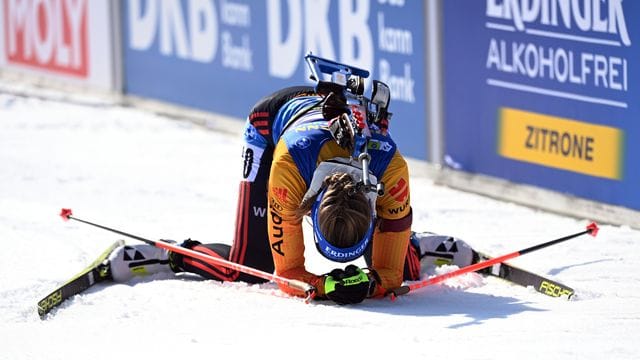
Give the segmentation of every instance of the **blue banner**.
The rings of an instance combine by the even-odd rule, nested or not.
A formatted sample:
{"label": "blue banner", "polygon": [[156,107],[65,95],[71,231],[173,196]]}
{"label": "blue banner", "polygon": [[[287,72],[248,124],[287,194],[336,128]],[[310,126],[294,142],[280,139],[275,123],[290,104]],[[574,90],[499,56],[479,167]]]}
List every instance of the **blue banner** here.
{"label": "blue banner", "polygon": [[466,171],[491,175],[522,183],[530,184],[606,203],[640,210],[640,168],[639,164],[640,148],[640,66],[636,42],[640,40],[640,2],[616,0],[595,1],[541,0],[448,0],[444,2],[444,35],[446,152],[449,164]]}
{"label": "blue banner", "polygon": [[394,113],[390,130],[404,155],[427,159],[426,130],[424,52],[424,4],[420,1],[390,0],[325,1],[235,0],[208,1],[170,0],[126,0],[123,4],[123,29],[125,88],[127,93],[242,118],[259,99],[283,87],[308,83],[309,72],[303,57],[309,51],[319,56],[367,69],[373,74],[368,81],[369,89],[373,78],[390,85],[392,96],[390,111]]}

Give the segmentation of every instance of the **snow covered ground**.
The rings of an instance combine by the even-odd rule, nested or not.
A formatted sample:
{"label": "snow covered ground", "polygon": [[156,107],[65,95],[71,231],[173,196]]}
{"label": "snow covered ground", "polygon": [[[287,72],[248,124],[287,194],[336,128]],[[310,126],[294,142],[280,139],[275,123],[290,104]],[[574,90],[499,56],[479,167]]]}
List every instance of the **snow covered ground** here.
{"label": "snow covered ground", "polygon": [[[158,276],[125,284],[97,287],[68,301],[43,322],[36,313],[36,301],[89,263],[119,236],[78,222],[62,222],[58,214],[62,207],[73,208],[75,216],[150,238],[193,239],[228,243],[232,238],[237,186],[242,163],[240,137],[210,131],[187,122],[173,120],[136,109],[99,103],[59,102],[15,95],[0,91],[0,359],[180,359],[192,356],[211,359],[257,358],[306,359],[384,359],[406,357],[421,359],[638,359],[640,350],[640,230],[603,225],[597,238],[585,236],[516,259],[512,262],[549,276],[576,288],[578,296],[571,301],[546,297],[531,290],[473,274],[450,280],[445,284],[421,289],[396,300],[368,300],[356,306],[339,307],[326,303],[305,304],[302,300],[285,297],[272,285],[225,284],[182,276]],[[583,230],[590,219],[571,219],[434,185],[429,179],[414,175],[411,182],[415,230],[427,230],[462,237],[476,248],[498,255]],[[312,271],[327,271],[331,267],[311,251],[307,257]]]}

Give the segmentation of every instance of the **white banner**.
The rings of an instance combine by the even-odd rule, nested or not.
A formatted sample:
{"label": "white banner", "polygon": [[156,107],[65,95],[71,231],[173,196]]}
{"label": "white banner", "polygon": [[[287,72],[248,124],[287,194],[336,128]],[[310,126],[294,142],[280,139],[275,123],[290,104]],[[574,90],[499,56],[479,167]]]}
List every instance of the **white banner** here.
{"label": "white banner", "polygon": [[88,85],[104,90],[113,90],[115,84],[114,77],[112,44],[113,40],[110,22],[111,2],[105,1],[73,0],[1,0],[0,13],[0,67],[44,77],[84,85]]}

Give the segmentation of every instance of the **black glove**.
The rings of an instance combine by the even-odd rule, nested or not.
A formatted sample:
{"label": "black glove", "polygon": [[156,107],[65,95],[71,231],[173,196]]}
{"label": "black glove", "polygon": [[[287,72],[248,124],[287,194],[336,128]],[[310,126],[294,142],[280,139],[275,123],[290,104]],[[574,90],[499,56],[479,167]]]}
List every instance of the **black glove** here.
{"label": "black glove", "polygon": [[361,303],[370,294],[375,285],[375,281],[368,276],[363,270],[354,265],[348,265],[344,270],[340,269],[335,269],[326,276],[324,282],[324,291],[327,298],[340,305]]}

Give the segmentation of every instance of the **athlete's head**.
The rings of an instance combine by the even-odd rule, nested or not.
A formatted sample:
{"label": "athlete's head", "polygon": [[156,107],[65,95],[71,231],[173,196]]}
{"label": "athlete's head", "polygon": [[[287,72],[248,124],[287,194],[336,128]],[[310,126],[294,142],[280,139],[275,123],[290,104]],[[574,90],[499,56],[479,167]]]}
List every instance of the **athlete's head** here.
{"label": "athlete's head", "polygon": [[331,260],[342,262],[352,261],[363,254],[371,239],[374,226],[374,212],[367,196],[356,188],[356,181],[347,173],[336,173],[325,178],[323,185],[316,198],[306,206],[308,212],[310,206],[314,237],[317,248],[321,254]]}

